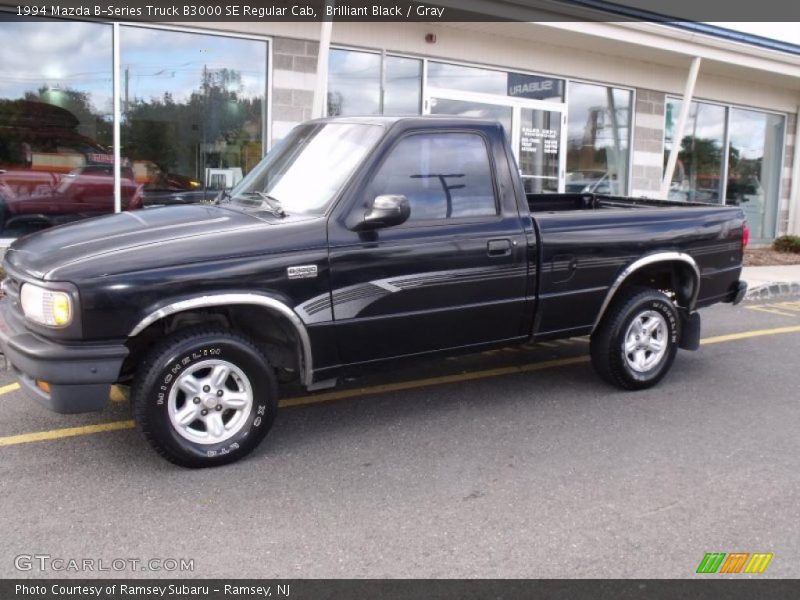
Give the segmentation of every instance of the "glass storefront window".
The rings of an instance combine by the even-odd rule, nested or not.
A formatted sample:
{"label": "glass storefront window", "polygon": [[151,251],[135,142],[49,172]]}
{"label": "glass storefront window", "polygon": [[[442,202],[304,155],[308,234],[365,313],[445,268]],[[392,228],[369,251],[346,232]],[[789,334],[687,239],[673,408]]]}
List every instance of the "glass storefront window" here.
{"label": "glass storefront window", "polygon": [[420,113],[422,86],[422,60],[392,56],[387,56],[385,60],[385,80],[383,113],[387,115],[416,115]]}
{"label": "glass storefront window", "polygon": [[[724,154],[726,111],[725,107],[699,102],[692,102],[680,146],[678,157],[669,192],[669,198],[673,200],[722,203],[722,169]],[[664,162],[665,166],[674,141],[672,133],[677,126],[682,103],[680,100],[668,99],[666,106]]]}
{"label": "glass storefront window", "polygon": [[429,61],[427,85],[435,88],[465,91],[558,102],[563,102],[564,80],[551,77],[487,69]]}
{"label": "glass storefront window", "polygon": [[507,74],[502,71],[498,71],[431,61],[428,64],[428,77],[427,82],[429,86],[437,88],[476,92],[489,94],[506,95]]}
{"label": "glass storefront window", "polygon": [[267,63],[267,43],[263,41],[129,26],[120,27],[120,73],[122,92],[122,114],[121,133],[122,153],[130,162],[136,183],[143,185],[143,202],[145,206],[197,202],[213,198],[222,189],[231,189],[256,165],[263,155],[263,134]]}
{"label": "glass storefront window", "polygon": [[730,143],[728,153],[728,179],[726,193],[727,204],[739,205],[743,209],[754,240],[766,240],[775,236],[784,132],[784,116],[732,108],[730,114]]}
{"label": "glass storefront window", "polygon": [[[785,122],[785,116],[753,110],[716,105],[702,102],[692,102],[668,198],[676,200],[721,203],[742,206],[754,241],[768,241],[776,235],[777,212],[779,203]],[[676,126],[681,107],[681,100],[668,99],[666,104],[665,145],[664,163],[666,164],[673,141],[673,131]],[[722,176],[727,172],[727,182]]]}
{"label": "glass storefront window", "polygon": [[[262,157],[268,42],[125,25],[121,30],[121,105],[121,208],[128,210],[153,205],[202,201],[237,183]],[[0,23],[5,50],[0,67],[0,237],[13,238],[38,229],[115,210],[113,128],[114,121],[112,25],[73,21],[47,22],[7,19]]]}
{"label": "glass storefront window", "polygon": [[502,124],[508,135],[512,130],[512,108],[507,106],[472,101],[444,98],[439,98],[433,97],[430,101],[430,113],[433,115],[455,115],[476,118],[496,120]]}
{"label": "glass storefront window", "polygon": [[329,59],[328,92],[328,116],[366,115],[414,115],[420,113],[421,97],[422,61],[418,59],[393,56],[386,56],[383,69],[385,69],[383,91],[381,87],[382,55],[376,53],[338,49],[331,49]]}
{"label": "glass storefront window", "polygon": [[335,49],[331,49],[329,57],[328,93],[328,116],[355,115],[373,115],[380,114],[381,60],[381,54]]}
{"label": "glass storefront window", "polygon": [[632,93],[626,90],[584,83],[570,82],[568,98],[567,167],[565,192],[590,192],[604,194],[625,195],[627,190]]}
{"label": "glass storefront window", "polygon": [[541,193],[558,192],[559,182],[559,163],[561,131],[561,112],[534,109],[521,109],[521,120],[519,156],[519,166],[523,181],[524,188],[526,193]]}
{"label": "glass storefront window", "polygon": [[[0,60],[0,229],[0,237],[11,238],[53,225],[114,210],[112,133],[113,127],[112,26],[95,23],[65,23],[5,20],[0,23],[0,35],[5,49]],[[129,170],[123,169],[123,205],[136,207],[141,201]]]}

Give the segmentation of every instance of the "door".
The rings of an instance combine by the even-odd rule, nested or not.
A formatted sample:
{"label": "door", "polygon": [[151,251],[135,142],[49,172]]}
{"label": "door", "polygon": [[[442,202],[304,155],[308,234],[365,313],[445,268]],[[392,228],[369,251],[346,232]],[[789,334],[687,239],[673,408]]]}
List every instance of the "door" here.
{"label": "door", "polygon": [[[412,212],[404,224],[367,231],[352,231],[332,217],[329,228],[333,315],[342,363],[351,364],[520,337],[525,299],[527,267],[523,226],[508,185],[498,186],[489,148],[490,137],[470,130],[427,130],[403,132],[372,170],[374,174],[357,192],[348,215],[363,215],[367,202],[380,195],[402,195],[407,198]],[[511,173],[503,155],[500,167]]]}
{"label": "door", "polygon": [[442,115],[446,114],[498,120],[503,125],[519,167],[526,193],[547,193],[565,192],[566,105],[547,101],[430,88],[424,103],[425,114]]}

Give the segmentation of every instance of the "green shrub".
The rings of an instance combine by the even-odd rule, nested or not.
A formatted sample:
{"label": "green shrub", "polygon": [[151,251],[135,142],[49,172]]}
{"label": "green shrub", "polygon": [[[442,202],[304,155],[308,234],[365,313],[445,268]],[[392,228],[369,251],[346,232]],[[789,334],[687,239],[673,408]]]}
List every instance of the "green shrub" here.
{"label": "green shrub", "polygon": [[777,251],[785,252],[800,253],[800,236],[790,235],[787,235],[776,238],[773,244],[773,249]]}

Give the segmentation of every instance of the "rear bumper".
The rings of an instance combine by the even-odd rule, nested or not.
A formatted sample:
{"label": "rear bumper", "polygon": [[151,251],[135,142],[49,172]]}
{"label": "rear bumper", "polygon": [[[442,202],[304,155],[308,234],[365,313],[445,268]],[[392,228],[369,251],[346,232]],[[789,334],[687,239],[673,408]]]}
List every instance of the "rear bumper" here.
{"label": "rear bumper", "polygon": [[747,282],[740,280],[735,283],[734,288],[729,301],[734,305],[739,304],[744,298],[746,294],[748,287]]}
{"label": "rear bumper", "polygon": [[[0,346],[22,387],[28,395],[49,409],[59,413],[77,413],[101,410],[107,403],[111,385],[118,379],[122,364],[129,352],[124,344],[59,344],[35,334],[26,329],[22,318],[12,312],[8,300],[0,303]],[[36,385],[36,379],[49,384],[49,391],[45,392]]]}

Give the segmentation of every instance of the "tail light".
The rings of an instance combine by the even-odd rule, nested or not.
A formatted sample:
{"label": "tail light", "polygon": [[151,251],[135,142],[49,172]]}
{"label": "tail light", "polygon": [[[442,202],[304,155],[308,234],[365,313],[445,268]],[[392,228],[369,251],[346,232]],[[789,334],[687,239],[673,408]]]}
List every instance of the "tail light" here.
{"label": "tail light", "polygon": [[747,247],[749,243],[750,235],[750,231],[747,223],[745,222],[743,226],[742,243],[742,247],[743,249]]}

